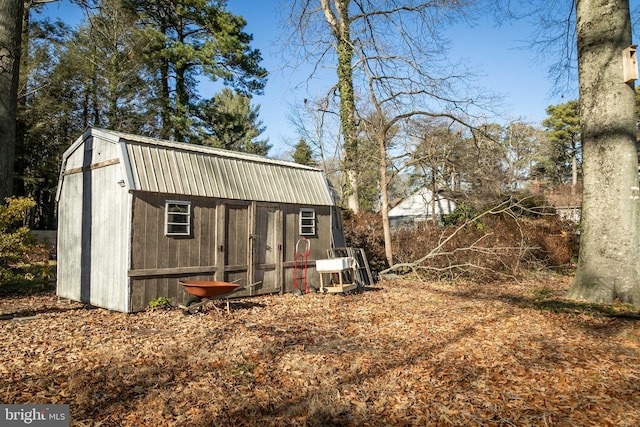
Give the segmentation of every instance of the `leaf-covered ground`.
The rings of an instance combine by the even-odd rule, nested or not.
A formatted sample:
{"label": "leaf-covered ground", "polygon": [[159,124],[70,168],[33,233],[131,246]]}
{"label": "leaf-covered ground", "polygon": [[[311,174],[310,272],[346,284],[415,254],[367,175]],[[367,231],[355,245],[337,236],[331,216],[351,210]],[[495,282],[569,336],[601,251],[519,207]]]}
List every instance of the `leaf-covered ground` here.
{"label": "leaf-covered ground", "polygon": [[230,315],[223,307],[187,317],[179,309],[151,311],[128,315],[57,300],[53,295],[7,297],[0,300],[0,355],[0,403],[69,403],[73,425],[132,426],[226,426],[339,425],[358,426],[401,425],[554,426],[640,426],[640,324],[637,312],[625,307],[582,305],[560,299],[570,279],[545,275],[523,282],[504,282],[486,285],[430,283],[402,280],[380,283],[356,295],[265,296],[232,302]]}

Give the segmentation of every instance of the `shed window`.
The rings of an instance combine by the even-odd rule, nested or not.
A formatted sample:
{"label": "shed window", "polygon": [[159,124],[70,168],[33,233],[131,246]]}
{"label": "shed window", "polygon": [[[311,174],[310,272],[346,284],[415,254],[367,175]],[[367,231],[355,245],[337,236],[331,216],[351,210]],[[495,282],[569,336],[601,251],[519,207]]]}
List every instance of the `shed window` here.
{"label": "shed window", "polygon": [[300,228],[299,234],[303,236],[314,235],[316,234],[316,217],[314,209],[300,209],[299,222],[299,230]]}
{"label": "shed window", "polygon": [[191,233],[191,205],[189,202],[171,201],[166,201],[165,232],[166,236],[189,236]]}

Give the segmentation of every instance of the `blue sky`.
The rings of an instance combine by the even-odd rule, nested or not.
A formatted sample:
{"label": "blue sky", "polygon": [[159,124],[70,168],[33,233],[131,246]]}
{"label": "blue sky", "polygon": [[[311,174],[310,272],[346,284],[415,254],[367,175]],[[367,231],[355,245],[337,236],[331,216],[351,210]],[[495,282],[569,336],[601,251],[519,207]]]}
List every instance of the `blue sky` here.
{"label": "blue sky", "polygon": [[[522,48],[523,42],[531,35],[531,28],[522,22],[497,28],[490,19],[472,27],[460,24],[447,33],[453,44],[451,54],[452,59],[464,58],[470,66],[477,70],[477,83],[487,90],[503,95],[506,119],[521,119],[532,124],[538,124],[545,116],[545,109],[548,105],[561,103],[577,97],[575,89],[566,98],[552,97],[552,84],[547,74],[549,63],[538,62],[535,53]],[[271,156],[284,155],[299,138],[289,120],[295,105],[305,98],[312,99],[323,93],[336,82],[331,70],[325,71],[326,81],[317,80],[311,85],[304,84],[308,77],[308,70],[293,71],[281,68],[283,63],[282,50],[276,41],[282,32],[282,22],[276,6],[280,1],[229,0],[228,7],[231,12],[243,16],[247,22],[246,32],[253,34],[254,40],[253,46],[261,51],[264,59],[263,66],[271,73],[263,96],[254,96],[253,103],[260,106],[260,118],[267,128],[264,135],[272,146]],[[46,5],[47,15],[60,16],[69,24],[77,23],[83,16],[76,6],[70,6],[67,0]],[[202,93],[204,97],[212,94]]]}
{"label": "blue sky", "polygon": [[[491,19],[471,27],[465,24],[457,25],[448,33],[453,44],[451,56],[454,60],[465,58],[470,66],[478,70],[477,83],[490,91],[504,96],[505,119],[521,119],[532,124],[538,124],[546,117],[545,110],[548,105],[560,103],[578,97],[574,88],[575,96],[564,98],[552,96],[553,90],[552,83],[548,77],[548,63],[540,62],[535,53],[522,48],[524,42],[531,34],[532,28],[522,23],[497,28]],[[287,118],[295,104],[306,98],[311,99],[325,92],[336,81],[333,72],[324,73],[330,81],[317,82],[311,88],[304,84],[308,76],[304,70],[293,73],[289,70],[281,70],[283,59],[277,40],[282,31],[280,19],[273,5],[275,1],[229,1],[228,6],[232,12],[244,16],[247,21],[246,31],[254,35],[254,46],[263,52],[264,66],[271,72],[264,96],[254,97],[254,103],[261,105],[260,116],[267,127],[266,135],[273,146],[272,154],[290,150],[290,144],[295,144],[299,138]]]}

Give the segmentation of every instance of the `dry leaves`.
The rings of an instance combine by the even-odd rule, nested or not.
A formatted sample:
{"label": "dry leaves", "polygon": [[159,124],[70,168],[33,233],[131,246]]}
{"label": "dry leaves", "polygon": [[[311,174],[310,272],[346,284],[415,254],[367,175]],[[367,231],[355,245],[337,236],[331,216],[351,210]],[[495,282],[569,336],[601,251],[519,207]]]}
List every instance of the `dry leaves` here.
{"label": "dry leaves", "polygon": [[[481,426],[574,425],[613,426],[640,425],[640,325],[634,316],[615,315],[615,311],[561,300],[570,279],[545,275],[526,283],[454,284],[405,281],[383,282],[357,295],[266,296],[231,302],[231,315],[220,309],[185,317],[180,310],[142,312],[131,315],[87,308],[46,295],[0,299],[1,322],[0,402],[6,403],[70,403],[73,426],[131,426],[354,425],[477,425]],[[28,320],[7,319],[16,313]]]}

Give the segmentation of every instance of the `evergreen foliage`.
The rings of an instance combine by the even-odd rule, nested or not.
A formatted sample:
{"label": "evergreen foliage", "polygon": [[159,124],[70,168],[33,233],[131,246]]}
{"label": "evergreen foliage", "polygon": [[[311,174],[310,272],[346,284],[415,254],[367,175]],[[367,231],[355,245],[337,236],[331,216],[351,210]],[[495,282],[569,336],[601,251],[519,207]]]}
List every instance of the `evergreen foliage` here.
{"label": "evergreen foliage", "polygon": [[471,220],[477,216],[476,211],[470,206],[462,202],[457,205],[453,212],[446,214],[442,216],[442,224],[446,227],[450,227],[464,224],[467,221]]}
{"label": "evergreen foliage", "polygon": [[[91,126],[186,142],[201,143],[215,135],[218,146],[224,142],[225,148],[265,155],[269,148],[267,141],[256,139],[265,129],[257,118],[260,108],[248,105],[251,93],[261,93],[266,81],[266,70],[260,66],[261,54],[251,47],[252,36],[244,31],[245,19],[226,11],[226,1],[184,0],[177,1],[99,0],[87,11],[86,21],[74,29],[59,21],[38,20],[37,5],[32,6],[30,25],[24,35],[24,55],[19,92],[15,194],[29,196],[36,201],[37,207],[29,211],[28,223],[34,228],[52,229],[55,224],[54,208],[56,188],[62,153],[87,127]],[[213,122],[221,117],[212,117],[212,104],[218,111],[224,111],[221,98],[203,99],[198,90],[198,83],[203,79],[235,88],[236,92],[228,101],[233,105],[220,126]]]}
{"label": "evergreen foliage", "polygon": [[539,165],[538,174],[553,184],[572,182],[574,171],[577,175],[580,164],[581,152],[581,129],[579,103],[576,99],[566,103],[547,107],[546,112],[549,116],[541,122],[547,130],[547,136],[550,142],[549,153],[546,160]]}
{"label": "evergreen foliage", "polygon": [[314,153],[309,145],[304,139],[300,139],[300,141],[296,144],[294,152],[292,156],[294,162],[300,164],[310,166],[317,166],[318,162],[314,158]]}
{"label": "evergreen foliage", "polygon": [[265,156],[270,148],[267,139],[259,140],[259,135],[266,129],[258,118],[259,112],[259,107],[250,105],[250,98],[225,87],[220,93],[216,94],[212,100],[204,102],[201,108],[201,118],[202,122],[201,131],[204,135],[202,140],[203,144],[220,148]]}
{"label": "evergreen foliage", "polygon": [[194,116],[198,109],[197,85],[199,76],[203,76],[213,82],[220,81],[244,94],[261,93],[266,82],[266,70],[259,65],[262,59],[259,51],[250,47],[252,36],[243,31],[246,24],[244,18],[232,14],[226,10],[226,1],[184,0],[173,1],[161,0],[150,2],[143,0],[124,0],[127,9],[135,12],[140,31],[148,41],[148,47],[143,57],[155,77],[153,81],[160,96],[159,102],[161,110],[162,136],[186,142],[198,137],[193,128],[196,124]]}

